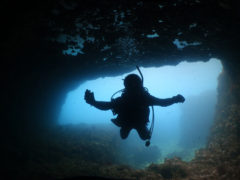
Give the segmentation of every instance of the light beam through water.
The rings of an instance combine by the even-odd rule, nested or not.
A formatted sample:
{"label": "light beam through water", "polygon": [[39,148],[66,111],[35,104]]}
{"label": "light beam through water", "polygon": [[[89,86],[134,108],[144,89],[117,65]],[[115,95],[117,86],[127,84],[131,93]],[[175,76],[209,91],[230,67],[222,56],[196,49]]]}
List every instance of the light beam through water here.
{"label": "light beam through water", "polygon": [[[195,63],[182,62],[176,66],[169,66],[145,68],[140,67],[144,77],[144,86],[148,88],[150,94],[159,98],[168,98],[182,93],[186,100],[184,104],[176,104],[166,107],[155,107],[155,127],[152,138],[152,144],[158,145],[161,149],[163,158],[176,154],[180,154],[185,160],[190,160],[193,155],[194,149],[199,148],[206,144],[201,143],[206,141],[207,134],[213,120],[214,109],[216,104],[218,77],[222,70],[222,65],[219,59],[212,58],[207,62],[193,62]],[[84,101],[84,95],[86,88],[94,92],[96,100],[105,101],[110,101],[112,94],[119,90],[124,88],[123,84],[123,80],[128,74],[133,73],[138,74],[137,70],[115,77],[108,77],[87,81],[82,84],[76,89],[68,93],[65,102],[62,107],[62,110],[59,116],[59,125],[70,124],[87,123],[91,124],[106,123],[110,124],[113,117],[112,111],[101,111],[91,106]],[[182,137],[191,128],[191,126],[195,128],[197,121],[202,121],[202,127],[198,128],[204,128],[205,135],[201,136],[204,140],[191,148],[190,155],[186,156],[181,154],[186,146],[188,147],[189,143],[186,145],[190,137]],[[141,142],[135,131],[132,131],[126,142],[135,140]],[[207,113],[205,113],[204,106],[212,109]],[[195,103],[197,100],[205,98],[205,100],[200,103]],[[204,121],[210,117],[209,123]],[[187,119],[191,117],[191,119],[188,123]],[[194,114],[192,116],[188,114]],[[201,111],[202,108],[204,112]]]}

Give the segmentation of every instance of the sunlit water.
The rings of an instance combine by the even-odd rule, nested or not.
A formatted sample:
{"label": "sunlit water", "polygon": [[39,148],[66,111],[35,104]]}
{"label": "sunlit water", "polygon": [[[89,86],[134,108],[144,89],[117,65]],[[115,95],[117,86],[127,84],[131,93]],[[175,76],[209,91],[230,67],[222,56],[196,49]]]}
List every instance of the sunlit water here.
{"label": "sunlit water", "polygon": [[[162,158],[158,160],[160,162],[166,157],[177,155],[181,156],[185,160],[190,160],[194,154],[194,150],[205,146],[211,124],[213,120],[216,102],[218,77],[222,70],[222,65],[219,59],[211,59],[207,62],[196,62],[192,63],[182,62],[176,66],[169,66],[145,68],[140,67],[144,77],[144,85],[148,90],[151,95],[161,98],[168,98],[181,93],[186,99],[185,103],[176,104],[166,107],[155,106],[155,127],[153,132],[151,144],[156,145],[161,149]],[[111,124],[110,119],[114,118],[111,111],[101,111],[85,103],[84,98],[84,93],[87,88],[95,93],[95,100],[106,101],[110,101],[112,94],[123,88],[123,80],[126,75],[132,73],[138,74],[137,70],[115,77],[111,77],[99,78],[95,80],[87,81],[82,84],[76,89],[67,94],[65,102],[62,107],[62,110],[59,116],[59,121],[60,125],[86,123],[92,124],[104,123]],[[130,134],[127,140],[122,141],[127,144],[140,143],[144,146],[144,142],[141,141],[134,129]],[[116,97],[121,95],[117,93]]]}

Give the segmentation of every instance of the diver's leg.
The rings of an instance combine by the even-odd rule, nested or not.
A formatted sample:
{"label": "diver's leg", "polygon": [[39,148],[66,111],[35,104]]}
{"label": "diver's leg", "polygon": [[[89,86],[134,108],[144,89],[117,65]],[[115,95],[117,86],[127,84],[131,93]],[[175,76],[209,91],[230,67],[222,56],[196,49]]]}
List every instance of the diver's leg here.
{"label": "diver's leg", "polygon": [[136,128],[136,129],[141,139],[144,140],[150,139],[150,130],[147,130],[149,129],[145,126],[147,125],[143,125]]}
{"label": "diver's leg", "polygon": [[120,135],[122,139],[126,139],[128,136],[132,128],[126,127],[121,127],[120,131]]}

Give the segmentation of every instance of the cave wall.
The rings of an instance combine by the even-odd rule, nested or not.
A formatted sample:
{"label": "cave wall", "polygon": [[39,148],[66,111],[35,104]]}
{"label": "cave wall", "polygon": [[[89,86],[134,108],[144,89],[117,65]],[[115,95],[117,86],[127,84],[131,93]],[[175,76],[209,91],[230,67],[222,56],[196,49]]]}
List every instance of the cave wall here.
{"label": "cave wall", "polygon": [[[219,77],[218,90],[218,103],[217,101],[215,116],[213,125],[212,125],[206,148],[197,150],[195,153],[195,157],[190,163],[190,165],[193,169],[193,176],[198,177],[197,179],[239,179],[240,175],[239,163],[240,161],[240,145],[239,141],[240,133],[240,122],[239,91],[239,77],[240,73],[238,71],[239,67],[238,63],[234,63],[234,66],[229,67],[224,66],[223,71]],[[225,61],[222,61],[224,65]]]}
{"label": "cave wall", "polygon": [[238,140],[240,136],[240,102],[239,104],[240,98],[240,77],[239,66],[236,62],[234,65],[235,66],[228,69],[225,67],[223,71],[219,77],[218,94],[218,100],[216,108],[216,112],[215,116],[214,125],[212,128],[207,148],[219,157],[231,159],[239,158],[240,150],[240,144]]}

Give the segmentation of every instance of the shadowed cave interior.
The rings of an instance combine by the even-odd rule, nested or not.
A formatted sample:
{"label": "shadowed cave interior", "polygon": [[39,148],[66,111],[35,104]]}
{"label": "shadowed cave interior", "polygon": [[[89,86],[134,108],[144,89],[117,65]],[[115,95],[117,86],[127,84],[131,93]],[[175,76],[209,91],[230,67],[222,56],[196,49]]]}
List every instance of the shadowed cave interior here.
{"label": "shadowed cave interior", "polygon": [[[239,142],[240,132],[240,86],[239,39],[240,25],[239,2],[234,0],[189,1],[185,0],[142,1],[135,0],[131,1],[61,0],[27,2],[11,1],[2,2],[2,7],[8,11],[1,11],[1,18],[3,34],[0,44],[2,52],[0,56],[5,62],[2,66],[2,107],[3,176],[12,179],[156,179],[223,180],[227,179],[236,180],[240,179],[240,146]],[[156,114],[155,127],[150,147],[146,147],[133,130],[126,141],[119,138],[119,129],[110,123],[111,111],[107,112],[94,111],[90,104],[87,109],[78,103],[83,103],[83,91],[88,87],[95,92],[97,100],[110,100],[111,94],[122,88],[122,77],[110,83],[109,88],[105,80],[135,71],[138,64],[144,76],[144,84],[152,95],[159,97],[171,97],[179,93],[187,97],[185,103],[166,107],[155,107]],[[164,68],[171,69],[185,65],[196,65],[196,66],[172,76],[171,72],[165,72]],[[167,76],[156,78],[157,68]],[[162,81],[158,87],[151,86],[158,83],[150,80]],[[98,82],[90,83],[97,79],[103,80],[97,88]],[[162,88],[161,84],[169,81],[168,85]],[[200,66],[204,66],[200,75],[198,75]],[[82,116],[80,109],[89,114]],[[191,81],[192,87],[184,86]],[[170,75],[176,80],[172,82]],[[185,74],[185,79],[180,76]],[[218,66],[217,70],[212,68]]]}

